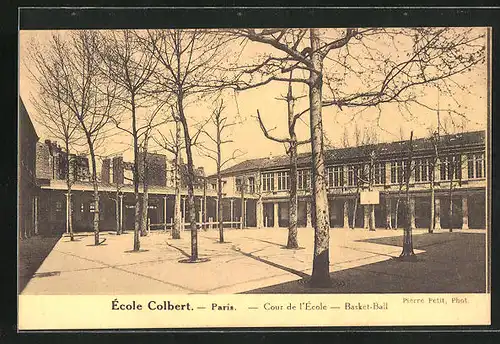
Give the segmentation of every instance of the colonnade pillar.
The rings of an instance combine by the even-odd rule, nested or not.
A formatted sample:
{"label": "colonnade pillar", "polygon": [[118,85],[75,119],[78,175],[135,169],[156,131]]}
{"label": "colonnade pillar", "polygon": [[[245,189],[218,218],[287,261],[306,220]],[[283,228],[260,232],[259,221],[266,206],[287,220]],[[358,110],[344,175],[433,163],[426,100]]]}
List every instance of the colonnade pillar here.
{"label": "colonnade pillar", "polygon": [[312,206],[310,201],[307,201],[306,204],[306,226],[307,228],[311,228],[312,226]]}
{"label": "colonnade pillar", "polygon": [[436,197],[435,200],[435,220],[434,218],[435,224],[434,228],[435,230],[439,230],[441,229],[440,218],[440,211],[441,213],[440,206],[440,199]]}
{"label": "colonnade pillar", "polygon": [[468,206],[468,201],[467,196],[463,196],[462,199],[462,229],[469,229],[469,225]]}
{"label": "colonnade pillar", "polygon": [[278,228],[279,226],[279,203],[276,202],[273,204],[274,208],[273,215],[274,219],[274,223],[273,224],[274,228]]}
{"label": "colonnade pillar", "polygon": [[349,229],[349,220],[348,222],[349,216],[349,202],[347,199],[344,201],[343,208],[343,228],[347,229],[348,227]]}

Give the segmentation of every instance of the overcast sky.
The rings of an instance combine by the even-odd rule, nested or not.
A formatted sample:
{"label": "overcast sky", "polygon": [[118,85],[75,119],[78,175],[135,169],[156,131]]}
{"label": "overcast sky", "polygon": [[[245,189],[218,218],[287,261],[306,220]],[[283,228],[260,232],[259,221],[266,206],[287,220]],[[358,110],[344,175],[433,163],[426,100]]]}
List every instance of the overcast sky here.
{"label": "overcast sky", "polygon": [[[271,155],[280,155],[285,153],[283,145],[269,141],[264,136],[255,117],[258,108],[268,129],[276,127],[273,133],[277,136],[285,136],[287,132],[287,103],[274,98],[286,94],[287,87],[286,83],[272,83],[259,88],[237,93],[229,92],[225,95],[226,113],[231,117],[237,115],[243,123],[232,128],[231,137],[234,142],[226,147],[226,154],[230,154],[232,150],[238,149],[247,153],[237,161]],[[342,146],[344,127],[351,133],[351,145],[354,141],[352,134],[356,125],[360,128],[375,128],[380,141],[393,141],[401,139],[401,133],[408,139],[410,130],[414,130],[414,137],[426,137],[432,128],[436,128],[437,118],[435,111],[416,105],[411,108],[412,116],[401,111],[396,105],[388,104],[379,109],[370,108],[358,113],[360,109],[342,109],[331,107],[323,109],[323,122],[325,134],[325,143],[332,146]],[[466,131],[486,129],[487,108],[486,104],[487,98],[486,65],[483,64],[454,80],[460,84],[468,86],[466,92],[456,88],[454,99],[443,95],[439,96],[436,89],[426,89],[421,102],[436,108],[439,97],[439,107],[455,109],[465,114],[466,118],[462,123]],[[42,42],[50,36],[51,31],[20,31],[20,70],[19,91],[37,132],[41,139],[49,138],[45,130],[36,121],[37,114],[31,103],[32,97],[37,97],[36,90],[25,65],[30,65],[26,51],[29,41],[33,39]],[[107,141],[102,154],[113,154],[123,151],[126,160],[132,160],[132,153],[128,146],[131,138],[126,135],[116,135]],[[187,116],[192,123],[200,121],[210,115],[212,104],[201,102],[195,105],[190,105],[186,110]],[[204,167],[206,172],[211,173],[215,172],[215,163],[195,152],[195,165]],[[304,116],[304,122],[300,122],[298,127],[299,139],[307,139],[308,129],[308,117]],[[263,46],[258,44],[247,45],[245,54],[249,56],[259,53]],[[307,94],[307,90],[302,85],[294,85],[295,95]],[[296,105],[296,110],[307,109],[307,96]],[[306,144],[300,149],[307,152],[311,148]],[[441,113],[442,120],[446,121],[447,113]],[[154,144],[152,149],[161,152]]]}

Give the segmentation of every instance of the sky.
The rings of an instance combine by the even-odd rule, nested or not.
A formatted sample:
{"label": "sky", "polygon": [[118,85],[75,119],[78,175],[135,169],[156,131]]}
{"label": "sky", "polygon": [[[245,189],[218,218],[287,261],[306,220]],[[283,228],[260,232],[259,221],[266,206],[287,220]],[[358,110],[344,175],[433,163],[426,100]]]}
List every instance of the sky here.
{"label": "sky", "polygon": [[[240,92],[227,92],[224,97],[226,115],[231,118],[236,118],[241,123],[232,127],[228,134],[232,142],[225,147],[225,157],[230,156],[235,149],[245,153],[232,163],[236,163],[247,159],[286,154],[283,144],[272,142],[264,137],[255,116],[258,109],[267,128],[276,128],[270,132],[281,138],[287,135],[287,103],[274,98],[286,95],[287,83],[276,82],[257,88]],[[356,126],[362,131],[367,128],[376,132],[379,141],[395,141],[409,138],[410,129],[414,131],[414,138],[427,137],[430,131],[437,127],[437,116],[436,111],[417,105],[410,106],[411,116],[394,104],[386,104],[379,108],[355,109],[332,107],[323,107],[323,122],[326,146],[341,147],[343,143],[344,131],[348,131],[350,144],[354,144],[354,130]],[[453,99],[441,94],[435,89],[429,88],[422,91],[421,102],[431,107],[448,108],[464,113],[465,119],[458,119],[467,131],[476,130],[485,130],[487,126],[487,70],[486,63],[475,67],[470,71],[453,79],[458,84],[467,86],[465,91],[455,88]],[[32,104],[32,99],[37,97],[35,84],[30,78],[28,69],[34,68],[28,57],[27,50],[31,39],[42,43],[50,37],[51,31],[20,31],[19,92],[37,131],[42,140],[49,138],[47,132],[37,121],[37,114]],[[125,160],[131,161],[133,157],[130,147],[131,137],[119,132],[107,141],[100,155],[111,155],[123,152]],[[213,104],[209,102],[199,102],[186,107],[186,113],[190,123],[200,122],[212,113]],[[195,150],[194,155],[195,165],[204,167],[205,171],[210,174],[216,171],[215,163]],[[246,45],[243,58],[250,58],[263,52],[268,49],[260,43]],[[299,122],[297,129],[299,139],[308,139],[308,117],[304,115],[304,121]],[[304,86],[296,84],[294,88],[294,95],[307,95],[307,90]],[[297,102],[295,110],[300,111],[307,108],[307,96]],[[447,111],[441,111],[441,121],[450,123]],[[153,143],[150,150],[170,155]],[[310,145],[302,145],[300,151],[310,151]]]}

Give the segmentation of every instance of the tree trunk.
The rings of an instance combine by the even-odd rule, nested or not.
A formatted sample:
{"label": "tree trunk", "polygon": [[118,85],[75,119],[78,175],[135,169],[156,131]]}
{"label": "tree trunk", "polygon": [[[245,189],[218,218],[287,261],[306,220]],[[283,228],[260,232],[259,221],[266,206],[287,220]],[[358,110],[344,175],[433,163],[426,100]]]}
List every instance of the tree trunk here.
{"label": "tree trunk", "polygon": [[435,228],[434,224],[435,218],[435,187],[434,182],[435,184],[435,175],[434,171],[435,167],[435,163],[433,163],[432,166],[432,174],[430,184],[430,189],[431,193],[430,198],[430,213],[431,219],[430,217],[429,233],[433,233]]}
{"label": "tree trunk", "polygon": [[289,148],[290,164],[290,180],[289,203],[289,221],[288,238],[286,247],[289,249],[296,249],[299,247],[297,237],[297,210],[298,206],[297,185],[297,148],[296,141],[293,137]]}
{"label": "tree trunk", "polygon": [[322,57],[319,52],[320,44],[317,28],[310,29],[311,55],[311,59],[314,70],[310,70],[309,83],[310,120],[312,163],[313,191],[315,218],[314,254],[311,281],[311,286],[315,287],[330,286],[329,264],[329,214],[327,194],[325,178],[324,150],[322,120],[322,74],[323,64]]}
{"label": "tree trunk", "polygon": [[[287,244],[286,248],[293,249],[298,248],[297,231],[297,211],[298,207],[297,186],[297,138],[295,130],[294,113],[294,101],[292,88],[292,84],[290,81],[288,88],[287,98],[288,116],[288,128],[290,140],[289,152],[290,164],[290,172],[289,211],[289,226]],[[290,78],[292,78],[292,72],[290,72]]]}
{"label": "tree trunk", "polygon": [[71,165],[69,149],[69,144],[68,140],[65,140],[66,155],[67,165],[66,174],[67,194],[68,192],[67,201],[67,228],[70,235],[70,241],[74,241],[73,225],[72,216],[72,212],[71,191],[72,191],[71,184],[70,173]]}
{"label": "tree trunk", "polygon": [[146,133],[145,140],[143,152],[143,184],[142,211],[141,212],[141,236],[147,236],[148,232],[148,204],[149,206],[148,181],[149,173],[147,157],[148,153],[148,138]]}
{"label": "tree trunk", "polygon": [[183,126],[184,132],[184,137],[187,160],[187,179],[188,199],[187,197],[188,217],[190,222],[191,240],[191,254],[190,261],[198,261],[198,251],[196,215],[196,212],[194,196],[194,183],[195,175],[193,163],[191,140],[189,132],[189,128],[185,116],[183,106],[182,94],[178,94],[178,104],[179,116]]}
{"label": "tree trunk", "polygon": [[450,179],[449,198],[449,210],[448,214],[449,218],[449,232],[453,232],[453,224],[452,220],[453,216],[453,199],[452,197],[453,183],[452,179]]}
{"label": "tree trunk", "polygon": [[394,229],[397,229],[398,227],[398,216],[400,200],[400,196],[398,194],[398,197],[396,201],[395,210],[395,214]]}
{"label": "tree trunk", "polygon": [[93,144],[90,136],[87,134],[87,141],[91,157],[92,167],[92,179],[94,200],[94,214],[93,219],[94,239],[94,243],[96,246],[100,244],[99,235],[99,194],[97,177],[96,160]]}
{"label": "tree trunk", "polygon": [[141,220],[141,228],[140,235],[143,236],[147,236],[148,232],[148,208],[149,198],[147,182],[145,182],[144,186],[144,190],[142,199]]}
{"label": "tree trunk", "polygon": [[176,120],[176,139],[176,151],[174,165],[175,172],[174,179],[175,186],[174,221],[172,231],[172,239],[180,239],[181,225],[182,220],[181,205],[181,201],[180,186],[181,182],[180,169],[180,149],[181,131],[180,124],[178,120]]}
{"label": "tree trunk", "polygon": [[133,93],[131,96],[132,118],[133,147],[134,152],[133,175],[134,190],[135,202],[134,225],[134,244],[133,251],[140,251],[140,227],[141,223],[140,220],[141,208],[139,190],[139,182],[138,153],[138,141],[136,124],[136,120],[135,101]]}
{"label": "tree trunk", "polygon": [[206,226],[207,220],[207,193],[206,195],[207,187],[206,180],[204,177],[203,184],[203,208],[202,206],[203,216],[202,215],[203,222],[202,227],[205,231],[207,228],[207,224]]}
{"label": "tree trunk", "polygon": [[[370,231],[375,231],[375,207],[372,203],[370,206],[369,204],[369,226],[368,226]],[[374,158],[372,157],[370,158],[369,175],[369,191],[373,191],[374,173]]]}
{"label": "tree trunk", "polygon": [[356,220],[358,207],[359,191],[358,189],[356,192],[356,194],[354,200],[353,218],[352,221],[352,229],[354,229],[356,225]]}
{"label": "tree trunk", "polygon": [[368,229],[371,231],[376,231],[375,220],[375,205],[371,204],[370,207],[369,225],[370,228]]}
{"label": "tree trunk", "polygon": [[407,257],[414,256],[414,253],[412,239],[411,211],[410,200],[409,187],[411,167],[412,163],[413,143],[413,131],[411,131],[409,145],[409,155],[406,167],[405,175],[406,193],[405,197],[406,209],[406,220],[404,232],[403,245],[403,250],[400,257]]}
{"label": "tree trunk", "polygon": [[115,210],[116,228],[116,233],[117,235],[121,235],[122,233],[122,229],[120,225],[120,204],[119,191],[117,186],[117,188],[115,202]]}
{"label": "tree trunk", "polygon": [[224,236],[223,219],[223,215],[222,194],[222,178],[220,172],[220,168],[221,167],[217,166],[217,179],[218,185],[217,190],[218,188],[217,194],[218,204],[217,202],[218,211],[217,209],[218,215],[218,219],[219,237],[219,241],[220,243],[224,243]]}
{"label": "tree trunk", "polygon": [[244,220],[245,214],[245,209],[244,204],[245,202],[244,195],[245,181],[243,177],[242,176],[241,189],[241,201],[240,199],[241,205],[241,209],[240,224],[240,228],[243,229]]}
{"label": "tree trunk", "polygon": [[[219,243],[224,243],[224,239],[223,216],[222,193],[222,185],[221,166],[222,162],[221,147],[221,134],[219,128],[219,123],[218,121],[217,131],[217,135],[216,139],[217,141],[217,197],[218,201],[217,205],[218,209],[218,217],[219,239]],[[217,117],[217,121],[219,120]]]}

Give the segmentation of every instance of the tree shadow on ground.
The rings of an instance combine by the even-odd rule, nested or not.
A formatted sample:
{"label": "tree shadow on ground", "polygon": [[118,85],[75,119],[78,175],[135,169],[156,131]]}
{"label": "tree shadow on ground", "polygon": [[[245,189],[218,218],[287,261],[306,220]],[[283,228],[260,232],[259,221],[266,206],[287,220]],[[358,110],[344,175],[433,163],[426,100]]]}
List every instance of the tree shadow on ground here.
{"label": "tree shadow on ground", "polygon": [[[403,261],[395,258],[330,273],[332,281],[332,286],[327,288],[309,288],[306,278],[248,291],[244,293],[270,294],[275,293],[377,293],[485,293],[486,286],[485,233],[464,233],[456,232],[454,233],[440,233],[415,235],[413,238],[414,248],[425,252],[417,254],[417,262]],[[365,242],[402,247],[403,236],[358,240]]]}
{"label": "tree shadow on ground", "polygon": [[19,240],[18,286],[19,295],[22,292],[30,280],[35,274],[38,269],[60,239],[61,235],[56,236],[37,236],[26,239]]}
{"label": "tree shadow on ground", "polygon": [[261,257],[256,256],[251,253],[253,252],[246,252],[240,251],[242,250],[238,248],[233,246],[232,250],[241,254],[247,257],[258,261],[274,267],[294,274],[300,277],[304,278],[308,278],[310,276],[309,275],[301,271],[284,266],[270,261]]}

